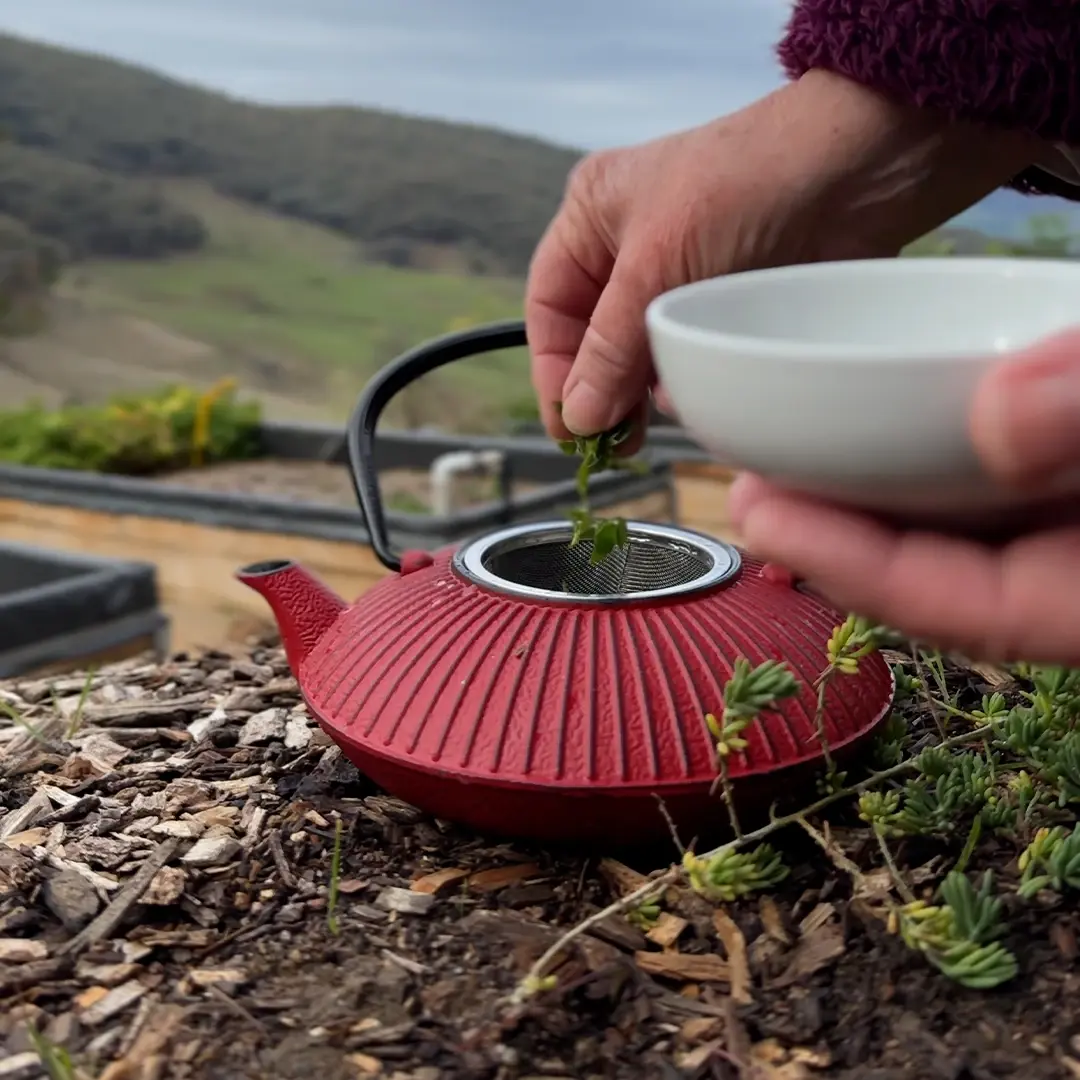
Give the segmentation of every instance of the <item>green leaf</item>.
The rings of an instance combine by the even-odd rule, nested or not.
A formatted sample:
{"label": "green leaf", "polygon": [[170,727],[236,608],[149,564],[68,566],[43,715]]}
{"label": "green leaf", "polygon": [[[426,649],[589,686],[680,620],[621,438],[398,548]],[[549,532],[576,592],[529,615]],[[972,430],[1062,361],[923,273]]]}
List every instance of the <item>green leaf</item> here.
{"label": "green leaf", "polygon": [[608,520],[597,524],[594,531],[592,551],[590,555],[590,564],[597,565],[604,561],[618,545],[619,539],[618,524],[614,521]]}
{"label": "green leaf", "polygon": [[606,432],[591,436],[559,441],[559,446],[566,454],[579,454],[580,460],[575,477],[575,488],[583,504],[570,515],[574,525],[570,542],[571,548],[590,538],[593,544],[590,560],[591,565],[599,565],[617,548],[629,543],[628,525],[621,519],[594,519],[588,505],[589,488],[592,475],[615,468],[639,467],[638,463],[622,461],[615,456],[615,449],[629,438],[633,430],[632,422],[626,420]]}

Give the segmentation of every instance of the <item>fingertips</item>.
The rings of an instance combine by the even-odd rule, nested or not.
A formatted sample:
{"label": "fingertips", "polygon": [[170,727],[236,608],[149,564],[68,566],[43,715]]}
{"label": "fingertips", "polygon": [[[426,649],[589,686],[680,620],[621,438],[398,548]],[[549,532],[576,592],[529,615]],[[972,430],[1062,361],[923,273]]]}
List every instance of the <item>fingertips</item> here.
{"label": "fingertips", "polygon": [[534,354],[531,359],[531,379],[542,423],[550,436],[555,439],[564,440],[573,437],[562,418],[561,405],[564,384],[572,364],[572,358],[556,355],[538,355]]}
{"label": "fingertips", "polygon": [[777,492],[753,478],[756,483],[748,481],[739,498],[753,500],[743,507],[739,525],[746,545],[757,557],[782,564],[803,577],[842,586],[847,581],[855,581],[857,585],[878,575],[883,562],[891,557],[895,535],[870,519],[798,496]]}
{"label": "fingertips", "polygon": [[652,396],[657,409],[666,417],[673,419],[677,419],[677,413],[672,400],[665,388],[661,385],[657,384],[652,391]]}
{"label": "fingertips", "polygon": [[647,399],[648,390],[653,380],[653,371],[644,318],[646,306],[661,290],[641,274],[642,261],[632,249],[620,253],[610,279],[599,298],[565,387],[563,420],[571,430],[583,435],[590,435],[611,428]]}
{"label": "fingertips", "polygon": [[1070,331],[1047,340],[996,366],[981,382],[974,398],[970,424],[971,440],[989,472],[1003,482],[1011,485],[1049,480],[1057,474],[1080,465],[1080,331]]}
{"label": "fingertips", "polygon": [[649,414],[649,406],[648,399],[639,401],[630,415],[631,431],[629,437],[618,449],[618,456],[627,457],[638,453],[647,441]]}
{"label": "fingertips", "polygon": [[561,414],[549,406],[541,409],[541,420],[547,434],[554,440],[561,442],[573,439],[573,435],[561,420]]}
{"label": "fingertips", "polygon": [[769,495],[753,505],[744,518],[742,528],[746,545],[757,557],[784,565],[842,611],[852,611],[895,627],[910,637],[943,642],[997,642],[1001,629],[994,619],[1001,601],[1000,561],[996,553],[982,546],[931,533],[899,532],[866,516],[796,497]]}
{"label": "fingertips", "polygon": [[556,439],[571,438],[571,433],[559,412],[558,404],[564,401],[566,384],[613,263],[613,257],[588,219],[575,204],[566,204],[560,211],[538,246],[530,266],[525,295],[525,321],[531,361],[531,376],[541,418],[548,433]]}
{"label": "fingertips", "polygon": [[[559,381],[561,373],[570,366],[560,358],[535,358],[533,365],[533,385],[536,393],[542,422],[548,434],[554,439],[561,441],[574,439],[576,435],[567,426],[563,418],[563,382]],[[615,450],[616,457],[627,457],[638,453],[646,442],[648,423],[648,401],[639,401],[631,410],[628,416],[620,419],[628,419],[631,426],[630,434]]]}
{"label": "fingertips", "polygon": [[741,478],[734,493],[745,546],[758,558],[781,564],[841,612],[852,611],[895,628],[911,638],[959,649],[981,660],[1008,660],[1022,656],[1037,662],[1075,664],[1080,653],[1080,630],[1076,621],[1077,568],[1080,563],[1080,527],[1051,528],[997,547],[930,532],[896,530],[863,515],[775,491],[753,477]]}
{"label": "fingertips", "polygon": [[742,528],[745,520],[752,508],[771,496],[779,493],[765,481],[751,473],[739,473],[729,488],[727,500],[728,517],[737,528]]}
{"label": "fingertips", "polygon": [[903,619],[903,600],[898,620],[892,578],[897,561],[900,535],[870,518],[803,497],[776,491],[754,479],[745,483],[748,504],[743,511],[740,527],[744,544],[755,557],[784,566],[799,579],[813,584],[814,589],[842,611],[853,611],[909,630]]}
{"label": "fingertips", "polygon": [[577,434],[588,436],[610,429],[622,421],[646,398],[650,360],[631,344],[632,351],[625,351],[624,345],[610,341],[597,329],[591,328],[584,338],[573,368],[565,386],[562,416],[567,427]]}

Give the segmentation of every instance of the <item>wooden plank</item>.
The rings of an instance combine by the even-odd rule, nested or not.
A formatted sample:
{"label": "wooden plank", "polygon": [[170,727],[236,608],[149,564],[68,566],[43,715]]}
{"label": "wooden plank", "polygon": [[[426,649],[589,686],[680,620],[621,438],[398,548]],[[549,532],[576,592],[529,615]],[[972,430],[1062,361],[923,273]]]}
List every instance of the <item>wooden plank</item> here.
{"label": "wooden plank", "polygon": [[697,478],[710,479],[719,483],[729,483],[734,479],[735,471],[711,461],[687,461],[673,461],[672,466],[672,471],[677,480],[681,478]]}
{"label": "wooden plank", "polygon": [[[67,551],[154,563],[162,606],[171,621],[171,647],[177,651],[210,647],[228,650],[242,645],[248,638],[274,629],[265,601],[233,578],[236,568],[255,561],[282,558],[298,561],[349,600],[355,599],[387,574],[369,547],[347,542],[214,526],[162,517],[123,515],[10,499],[0,499],[0,535],[8,540]],[[603,514],[661,521],[670,519],[668,494],[663,491],[605,508]]]}
{"label": "wooden plank", "polygon": [[120,661],[153,652],[156,645],[153,635],[143,635],[109,649],[100,650],[92,654],[86,654],[72,657],[68,660],[51,663],[28,671],[19,676],[22,679],[35,679],[52,677]]}
{"label": "wooden plank", "polygon": [[733,477],[730,472],[718,474],[688,472],[681,475],[677,472],[675,480],[678,520],[683,525],[729,542],[738,542],[738,534],[730,519],[727,503],[729,491]]}
{"label": "wooden plank", "polygon": [[661,523],[672,522],[672,511],[671,498],[667,490],[653,492],[637,499],[624,501],[597,510],[598,515],[605,517],[620,517],[630,520]]}
{"label": "wooden plank", "polygon": [[181,650],[209,647],[226,649],[239,646],[251,635],[271,630],[273,624],[265,601],[233,578],[236,568],[255,561],[281,558],[298,560],[348,599],[354,599],[387,574],[369,548],[347,542],[217,527],[173,519],[109,514],[75,508],[0,498],[0,534],[7,540],[67,551],[150,562],[156,566],[162,606],[171,621],[171,647]]}

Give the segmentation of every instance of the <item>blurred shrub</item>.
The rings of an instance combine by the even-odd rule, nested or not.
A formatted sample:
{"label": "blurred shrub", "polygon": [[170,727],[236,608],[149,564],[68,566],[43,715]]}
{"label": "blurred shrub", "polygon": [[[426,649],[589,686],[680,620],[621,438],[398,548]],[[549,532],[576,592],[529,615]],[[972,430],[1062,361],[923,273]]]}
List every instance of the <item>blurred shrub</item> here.
{"label": "blurred shrub", "polygon": [[129,475],[150,475],[205,462],[248,459],[259,456],[261,412],[258,403],[237,401],[234,386],[222,383],[206,392],[189,387],[169,387],[148,395],[122,395],[98,406],[80,405],[51,410],[38,405],[0,412],[0,461],[21,465]]}

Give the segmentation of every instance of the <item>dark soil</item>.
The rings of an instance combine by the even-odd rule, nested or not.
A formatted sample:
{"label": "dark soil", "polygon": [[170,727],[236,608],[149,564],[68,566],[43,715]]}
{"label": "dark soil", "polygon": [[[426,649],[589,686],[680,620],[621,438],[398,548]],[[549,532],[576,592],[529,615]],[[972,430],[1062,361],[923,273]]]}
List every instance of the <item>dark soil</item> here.
{"label": "dark soil", "polygon": [[[161,477],[159,482],[201,490],[280,498],[295,501],[352,508],[356,506],[356,497],[347,468],[343,465],[325,462],[276,459],[259,459],[254,461],[217,463],[202,467],[182,470]],[[430,513],[431,494],[428,474],[424,471],[397,469],[380,473],[380,484],[383,500],[389,508],[405,512]],[[455,483],[455,508],[479,505],[497,500],[497,488],[493,477],[460,477]],[[523,494],[536,486],[515,481],[513,494]]]}
{"label": "dark soil", "polygon": [[[1080,1077],[1079,917],[1067,901],[1010,909],[1011,945],[1022,972],[1007,988],[992,993],[963,990],[933,970],[853,895],[851,882],[802,834],[780,838],[794,873],[777,893],[729,905],[725,937],[713,907],[684,889],[671,894],[652,941],[621,915],[596,928],[558,969],[558,989],[521,1007],[505,1000],[525,970],[556,935],[604,906],[639,877],[612,859],[561,856],[463,834],[372,788],[307,719],[279,650],[258,648],[243,662],[216,655],[110,668],[98,674],[82,708],[83,676],[53,682],[63,720],[45,683],[7,684],[0,693],[24,718],[0,734],[0,1075],[19,1079],[41,1076],[29,1034],[31,1023],[68,1050],[84,1076],[105,1080],[250,1077],[310,1080],[567,1077],[942,1080]],[[840,821],[832,838],[867,871],[880,863],[872,843]],[[978,866],[996,866],[1000,881],[1015,881],[1015,854],[990,838],[978,850]],[[328,889],[337,821],[343,823],[336,934],[328,920]],[[932,855],[898,842],[895,856],[915,879]],[[745,944],[750,985],[734,993],[739,939]]]}

